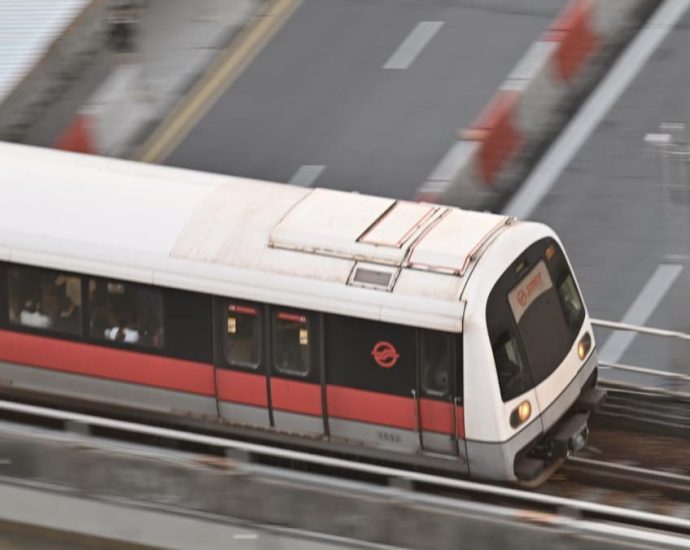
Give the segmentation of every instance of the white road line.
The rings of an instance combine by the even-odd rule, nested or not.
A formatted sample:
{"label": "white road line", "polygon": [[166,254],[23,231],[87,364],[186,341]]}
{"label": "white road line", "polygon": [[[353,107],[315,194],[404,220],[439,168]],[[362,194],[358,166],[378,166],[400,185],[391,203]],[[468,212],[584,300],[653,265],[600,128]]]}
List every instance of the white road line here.
{"label": "white road line", "polygon": [[443,25],[443,22],[431,21],[423,21],[418,23],[398,48],[392,55],[383,67],[385,69],[406,69],[410,65]]}
{"label": "white road line", "polygon": [[680,254],[669,254],[664,257],[664,261],[669,262],[684,262],[690,260],[690,255]]}
{"label": "white road line", "polygon": [[288,183],[295,185],[306,187],[309,187],[313,185],[325,168],[325,165],[303,165],[297,170]]}
{"label": "white road line", "polygon": [[504,214],[521,218],[529,218],[543,198],[547,195],[557,179],[596,127],[639,72],[653,52],[658,47],[690,5],[690,0],[666,0],[622,55],[608,74],[570,122],[504,209]]}
{"label": "white road line", "polygon": [[[675,264],[661,264],[656,270],[626,313],[622,320],[623,323],[634,325],[644,325],[670,288],[682,270],[682,266]],[[599,356],[601,360],[617,363],[621,358],[636,336],[636,332],[624,331],[615,331],[609,337],[601,349]]]}

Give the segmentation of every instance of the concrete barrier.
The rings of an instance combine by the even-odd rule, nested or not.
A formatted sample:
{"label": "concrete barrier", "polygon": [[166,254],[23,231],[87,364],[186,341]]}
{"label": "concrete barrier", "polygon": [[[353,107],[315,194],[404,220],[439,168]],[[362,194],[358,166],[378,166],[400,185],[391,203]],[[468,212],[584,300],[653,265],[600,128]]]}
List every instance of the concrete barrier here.
{"label": "concrete barrier", "polygon": [[[346,540],[415,548],[447,549],[509,547],[515,550],[538,548],[576,549],[582,547],[611,550],[661,547],[656,540],[645,545],[644,533],[618,526],[607,531],[604,525],[599,530],[594,522],[550,513],[513,509],[485,503],[432,496],[393,487],[374,486],[358,482],[243,463],[224,458],[192,454],[33,429],[23,431],[0,424],[0,519],[57,529],[76,534],[113,538],[129,543],[150,544],[157,533],[148,531],[142,517],[153,512],[172,515],[187,532],[194,517],[207,531],[215,524],[230,524],[255,530],[288,529],[305,530]],[[107,505],[112,509],[107,518],[95,517],[85,523],[81,518],[93,515],[93,509]],[[27,490],[20,507],[9,497],[22,488]],[[176,527],[168,522],[166,532],[157,534],[170,540]],[[32,506],[28,491],[44,490],[35,496],[36,504]],[[135,527],[125,523],[140,514]],[[219,539],[219,547],[228,543]]]}
{"label": "concrete barrier", "polygon": [[[213,68],[214,62],[231,42],[233,37],[250,19],[263,17],[264,0],[235,0],[230,3],[215,2],[198,3],[193,8],[179,2],[167,9],[164,0],[146,3],[139,14],[140,34],[139,45],[135,51],[118,57],[119,62],[75,114],[71,122],[54,143],[54,147],[70,149],[75,135],[79,135],[78,144],[88,144],[88,149],[76,149],[82,152],[127,158],[143,134],[163,118],[198,79]],[[198,16],[197,10],[218,10],[211,19]],[[199,29],[212,23],[202,37]],[[164,17],[164,26],[159,20]]]}
{"label": "concrete barrier", "polygon": [[56,144],[56,147],[64,150],[85,153],[93,153],[98,150],[97,145],[94,144],[96,132],[95,126],[96,122],[92,117],[86,114],[79,114],[73,121],[65,132],[61,135]]}
{"label": "concrete barrier", "polygon": [[538,41],[533,44],[499,88],[495,96],[471,127],[459,132],[459,142],[453,145],[446,156],[417,192],[417,200],[451,204],[474,209],[491,208],[514,188],[540,150],[565,122],[585,90],[592,86],[601,75],[623,42],[656,4],[657,0],[572,0]]}
{"label": "concrete barrier", "polygon": [[108,4],[107,0],[93,0],[70,26],[57,38],[48,51],[32,70],[3,101],[0,107],[0,140],[19,141],[24,134],[26,128],[43,114],[60,95],[63,90],[72,80],[86,60],[102,47],[104,28],[103,24]]}
{"label": "concrete barrier", "polygon": [[573,81],[585,67],[587,62],[597,50],[605,37],[596,32],[594,23],[594,6],[595,0],[573,0],[565,9],[550,28],[545,39],[556,42],[557,46],[554,53],[553,66],[558,79],[568,82]]}
{"label": "concrete barrier", "polygon": [[55,148],[86,153],[116,156],[124,154],[133,136],[137,134],[142,127],[154,120],[155,112],[153,102],[146,92],[141,65],[131,64],[123,64],[115,68],[89,100],[74,116],[71,122],[54,144]]}

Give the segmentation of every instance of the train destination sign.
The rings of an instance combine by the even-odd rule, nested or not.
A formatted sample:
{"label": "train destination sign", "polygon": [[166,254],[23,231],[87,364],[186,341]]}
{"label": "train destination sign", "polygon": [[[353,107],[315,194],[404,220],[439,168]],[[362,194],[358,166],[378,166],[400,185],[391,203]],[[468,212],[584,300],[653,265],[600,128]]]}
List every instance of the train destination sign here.
{"label": "train destination sign", "polygon": [[530,272],[508,295],[510,305],[516,322],[519,322],[523,314],[538,297],[553,286],[552,280],[544,262],[540,261]]}

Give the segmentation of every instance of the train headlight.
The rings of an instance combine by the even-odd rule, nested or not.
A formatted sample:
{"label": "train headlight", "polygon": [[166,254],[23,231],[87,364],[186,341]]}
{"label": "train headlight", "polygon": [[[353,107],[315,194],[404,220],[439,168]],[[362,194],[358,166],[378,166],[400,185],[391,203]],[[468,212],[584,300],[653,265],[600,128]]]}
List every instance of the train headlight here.
{"label": "train headlight", "polygon": [[524,423],[531,415],[531,404],[527,399],[519,404],[517,408],[512,412],[510,419],[511,426],[515,428]]}
{"label": "train headlight", "polygon": [[591,337],[589,333],[585,333],[585,334],[582,338],[578,344],[577,350],[579,359],[582,360],[585,358],[591,347],[591,341],[592,343]]}

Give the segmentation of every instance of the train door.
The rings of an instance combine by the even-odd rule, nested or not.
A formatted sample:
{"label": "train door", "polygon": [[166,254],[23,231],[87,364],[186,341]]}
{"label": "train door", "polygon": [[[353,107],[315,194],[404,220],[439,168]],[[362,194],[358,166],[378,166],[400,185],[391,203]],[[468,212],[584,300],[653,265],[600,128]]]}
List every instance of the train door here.
{"label": "train door", "polygon": [[269,310],[270,316],[270,354],[271,360],[269,380],[271,409],[274,426],[279,430],[315,435],[323,435],[327,432],[324,411],[324,389],[322,385],[323,376],[322,372],[321,315],[311,312],[289,308],[271,306]]}
{"label": "train door", "polygon": [[462,335],[425,330],[419,330],[418,335],[418,384],[415,396],[421,448],[424,452],[465,457],[464,426],[462,399]]}
{"label": "train door", "polygon": [[219,417],[231,423],[262,427],[271,427],[267,378],[268,365],[266,339],[267,325],[265,305],[249,302],[229,299],[215,298],[214,303],[214,324],[215,328],[214,349],[215,383]]}
{"label": "train door", "polygon": [[331,440],[351,442],[357,445],[408,454],[417,454],[421,448],[417,422],[416,383],[416,354],[415,331],[413,327],[335,315],[325,315],[325,336],[328,418]]}

